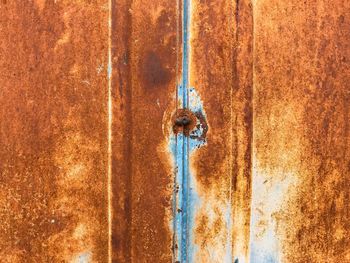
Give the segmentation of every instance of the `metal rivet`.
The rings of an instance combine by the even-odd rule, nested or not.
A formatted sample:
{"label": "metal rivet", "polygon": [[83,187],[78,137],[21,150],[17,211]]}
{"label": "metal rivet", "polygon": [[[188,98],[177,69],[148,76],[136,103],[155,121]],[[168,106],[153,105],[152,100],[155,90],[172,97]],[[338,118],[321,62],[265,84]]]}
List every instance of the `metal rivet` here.
{"label": "metal rivet", "polygon": [[187,126],[191,123],[191,119],[187,116],[183,116],[176,118],[175,123],[178,126]]}

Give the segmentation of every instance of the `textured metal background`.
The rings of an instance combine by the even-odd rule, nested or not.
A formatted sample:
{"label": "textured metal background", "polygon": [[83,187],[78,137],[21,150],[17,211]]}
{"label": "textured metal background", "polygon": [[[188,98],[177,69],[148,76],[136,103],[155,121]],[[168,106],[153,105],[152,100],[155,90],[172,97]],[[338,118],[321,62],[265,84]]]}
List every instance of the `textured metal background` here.
{"label": "textured metal background", "polygon": [[[350,4],[347,0],[317,1],[257,0],[253,1],[203,0],[170,1],[166,0],[38,0],[34,1],[0,0],[0,262],[18,263],[27,262],[170,262],[178,260],[184,250],[178,247],[174,188],[180,176],[186,175],[190,181],[189,196],[190,201],[186,250],[192,262],[289,263],[350,262],[350,212],[349,208],[350,180],[349,128],[350,72]],[[173,133],[174,114],[181,108],[179,94],[185,88],[194,92],[188,108],[203,111],[208,129],[202,143],[187,153],[188,166],[184,165],[176,150],[186,140]],[[188,7],[188,28],[184,22],[184,6]],[[189,172],[176,169],[180,162]]]}
{"label": "textured metal background", "polygon": [[107,262],[106,248],[108,244],[107,190],[107,92],[108,88],[107,73],[108,1],[24,1],[0,0],[0,7],[0,146],[0,262]]}

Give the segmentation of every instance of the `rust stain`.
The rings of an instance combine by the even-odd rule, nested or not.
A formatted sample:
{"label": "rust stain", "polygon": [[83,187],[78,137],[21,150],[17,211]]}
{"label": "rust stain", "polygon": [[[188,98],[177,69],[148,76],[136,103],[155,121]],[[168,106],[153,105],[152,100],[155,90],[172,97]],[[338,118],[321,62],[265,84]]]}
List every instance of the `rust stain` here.
{"label": "rust stain", "polygon": [[253,71],[253,8],[252,1],[248,0],[237,0],[234,7],[235,11],[235,40],[233,56],[235,62],[233,68],[234,87],[233,91],[232,114],[233,124],[232,139],[234,147],[232,154],[233,158],[232,175],[232,197],[233,202],[232,209],[232,216],[233,220],[232,227],[232,254],[237,262],[249,262],[250,244],[251,201],[252,187],[252,164],[253,152],[252,148],[253,136]]}
{"label": "rust stain", "polygon": [[179,16],[176,1],[159,0],[155,1],[115,1],[113,9],[113,47],[113,115],[117,116],[113,121],[113,205],[113,260],[120,262],[172,262],[172,235],[170,225],[172,208],[171,204],[173,177],[173,169],[167,147],[168,134],[164,134],[163,123],[164,116],[175,109],[175,92],[177,79],[178,41],[178,22]]}
{"label": "rust stain", "polygon": [[93,3],[64,1],[1,1],[0,36],[0,63],[1,67],[0,80],[0,140],[1,144],[0,157],[1,186],[0,191],[0,254],[1,262],[74,262],[81,258],[88,262],[104,262],[108,259],[105,249],[107,242],[106,158],[105,153],[107,144],[106,137],[106,70],[99,72],[98,67],[102,66],[106,69],[106,51],[107,13],[100,7],[106,3],[98,0]]}
{"label": "rust stain", "polygon": [[143,83],[144,81],[146,87],[152,88],[156,88],[160,86],[166,86],[169,82],[171,80],[171,76],[169,70],[165,68],[164,67],[160,58],[154,51],[148,51],[150,52],[146,52],[145,57],[142,61],[141,65],[140,66],[142,67],[141,71],[143,75]]}
{"label": "rust stain", "polygon": [[[0,262],[169,262],[173,261],[172,197],[175,169],[169,147],[170,134],[184,132],[189,138],[205,142],[189,156],[190,174],[193,178],[199,202],[195,208],[194,225],[190,235],[195,248],[194,262],[350,262],[349,165],[349,104],[350,4],[345,0],[326,1],[248,0],[231,1],[191,0],[190,27],[189,86],[198,93],[206,113],[179,109],[176,87],[181,83],[182,33],[182,1],[150,0],[36,1],[0,0],[0,35]],[[192,133],[195,129],[202,131],[200,138]],[[180,116],[182,124],[174,125]]]}
{"label": "rust stain", "polygon": [[[349,65],[348,58],[350,50],[349,41],[349,13],[350,5],[348,1],[284,1],[263,0],[255,1],[254,12],[255,27],[254,42],[255,49],[254,62],[254,138],[255,166],[254,177],[257,181],[261,180],[260,188],[255,190],[265,194],[255,197],[252,214],[260,214],[261,223],[253,233],[253,237],[271,229],[274,233],[273,246],[277,262],[350,262],[349,215],[348,201],[349,193],[349,153],[348,149],[349,139],[348,125],[349,121],[348,109],[349,91],[347,86],[349,82]],[[274,190],[282,194],[272,199]]]}
{"label": "rust stain", "polygon": [[232,1],[191,1],[191,32],[190,85],[194,87],[201,96],[209,125],[208,132],[206,136],[207,145],[196,152],[191,161],[192,171],[198,183],[198,189],[202,204],[196,216],[195,242],[199,247],[196,256],[195,262],[227,262],[238,259],[242,262],[248,258],[249,247],[250,196],[251,162],[252,118],[251,96],[252,84],[252,58],[251,41],[252,29],[251,6],[248,1],[241,1],[236,3]]}
{"label": "rust stain", "polygon": [[39,10],[42,11],[43,10],[45,6],[46,0],[36,0],[35,2]]}

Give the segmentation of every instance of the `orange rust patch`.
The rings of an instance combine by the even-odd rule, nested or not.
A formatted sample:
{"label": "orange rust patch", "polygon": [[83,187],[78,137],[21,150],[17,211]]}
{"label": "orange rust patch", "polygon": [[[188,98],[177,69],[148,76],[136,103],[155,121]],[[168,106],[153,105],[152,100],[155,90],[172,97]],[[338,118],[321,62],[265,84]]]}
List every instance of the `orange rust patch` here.
{"label": "orange rust patch", "polygon": [[[264,0],[257,1],[254,8],[255,26],[254,44],[255,48],[254,128],[256,157],[260,171],[270,175],[271,179],[266,184],[266,191],[271,184],[281,185],[287,177],[300,183],[294,185],[284,194],[282,204],[273,211],[276,235],[280,241],[280,259],[285,262],[349,262],[350,232],[348,199],[349,195],[349,162],[350,158],[348,147],[350,138],[348,128],[350,119],[348,112],[349,91],[348,86],[350,73],[349,64],[350,47],[349,42],[350,5],[348,1],[280,1]],[[294,172],[288,175],[289,170]]]}
{"label": "orange rust patch", "polygon": [[[206,138],[206,147],[199,148],[191,157],[191,170],[198,183],[198,192],[203,204],[199,209],[196,221],[196,226],[212,211],[219,210],[213,222],[224,222],[232,220],[231,225],[219,224],[218,235],[212,234],[212,228],[200,227],[195,231],[195,244],[202,244],[202,248],[197,251],[198,262],[223,262],[225,253],[221,253],[225,245],[232,246],[232,255],[248,258],[249,248],[249,225],[250,219],[251,163],[252,121],[252,44],[252,11],[248,1],[191,1],[191,31],[190,86],[195,88],[201,98],[209,126]],[[217,256],[208,260],[208,251]]]}
{"label": "orange rust patch", "polygon": [[171,215],[171,203],[173,180],[173,169],[168,153],[167,138],[163,131],[163,114],[171,108],[175,109],[175,93],[177,73],[177,22],[180,17],[178,13],[176,1],[159,0],[155,1],[128,1],[115,1],[113,9],[113,36],[118,36],[113,39],[113,78],[112,89],[114,106],[113,111],[114,120],[113,127],[113,201],[113,260],[120,262],[130,262],[142,260],[144,262],[172,262],[172,234],[170,229]]}
{"label": "orange rust patch", "polygon": [[[349,166],[349,101],[350,3],[344,0],[326,1],[249,0],[231,1],[192,0],[190,86],[195,88],[201,96],[210,127],[204,136],[208,144],[191,155],[191,171],[197,183],[199,196],[203,202],[196,215],[195,242],[200,248],[196,256],[197,262],[222,262],[226,248],[222,245],[232,242],[232,254],[248,259],[252,167],[253,163],[255,179],[263,178],[252,212],[261,215],[254,233],[261,238],[272,228],[279,242],[282,262],[350,262]],[[2,262],[66,262],[84,259],[94,262],[106,262],[108,242],[107,193],[107,92],[108,1],[43,1],[0,0],[0,142],[0,258]],[[112,95],[113,99],[112,164],[113,219],[112,224],[113,261],[170,262],[172,258],[170,222],[173,169],[167,147],[172,112],[176,109],[175,90],[181,71],[181,1],[112,1]],[[199,120],[204,117],[190,113],[191,126]],[[231,226],[227,224],[228,209],[231,214]],[[284,190],[273,196],[273,189]],[[254,64],[254,95],[253,90],[253,60]],[[169,129],[164,128],[164,118]]]}
{"label": "orange rust patch", "polygon": [[[1,14],[0,19],[0,84],[1,88],[0,93],[0,178],[1,182],[0,191],[0,262],[69,262],[82,253],[88,252],[91,262],[107,262],[107,233],[106,165],[107,136],[106,124],[107,118],[106,111],[107,77],[106,70],[100,76],[95,69],[102,63],[106,69],[107,39],[107,13],[100,8],[107,1],[95,1],[89,5],[73,1],[27,1],[0,1]],[[73,32],[68,39],[64,37],[67,32]],[[86,80],[91,84],[86,87]]]}
{"label": "orange rust patch", "polygon": [[35,2],[41,12],[43,10],[45,6],[46,0],[35,0]]}

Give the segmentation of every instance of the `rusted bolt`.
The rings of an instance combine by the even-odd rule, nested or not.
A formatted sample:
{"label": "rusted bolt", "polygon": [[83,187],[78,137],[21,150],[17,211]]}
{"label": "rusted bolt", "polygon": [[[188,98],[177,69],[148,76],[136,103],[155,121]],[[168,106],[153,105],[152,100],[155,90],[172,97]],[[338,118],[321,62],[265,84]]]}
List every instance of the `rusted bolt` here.
{"label": "rusted bolt", "polygon": [[194,113],[187,109],[178,109],[173,118],[173,130],[175,134],[176,134],[182,131],[185,136],[189,136],[190,132],[194,129],[196,125],[197,119]]}
{"label": "rusted bolt", "polygon": [[187,116],[181,116],[177,118],[176,117],[175,124],[175,125],[179,126],[183,126],[184,127],[189,125],[190,123],[191,125],[192,120]]}

